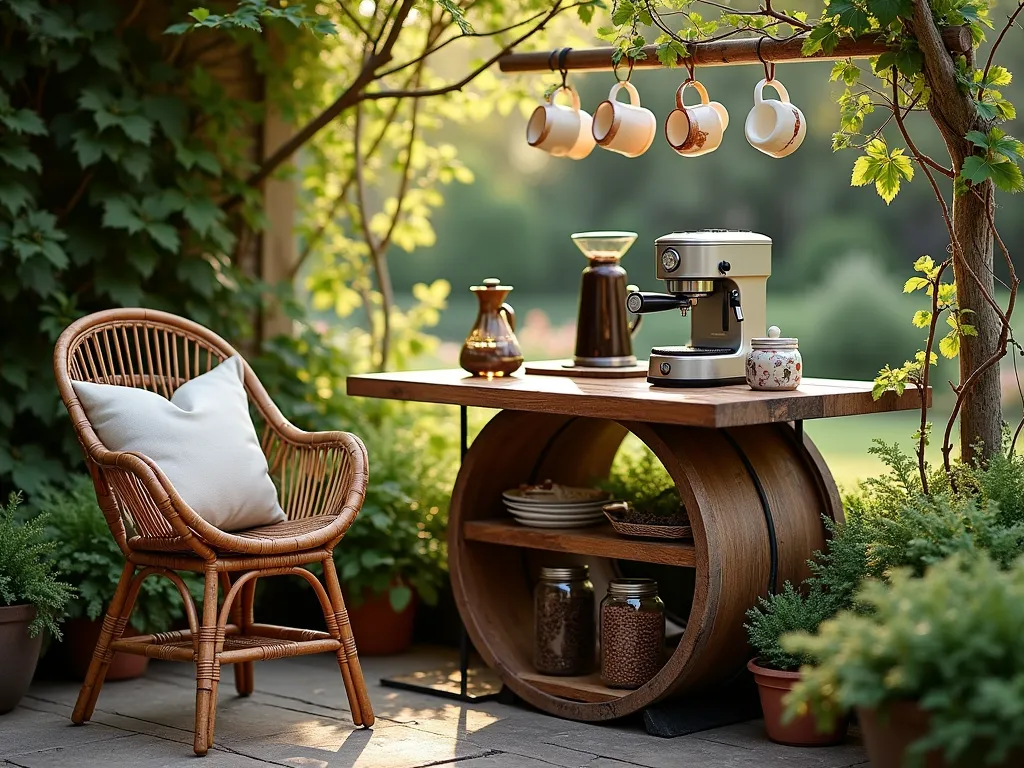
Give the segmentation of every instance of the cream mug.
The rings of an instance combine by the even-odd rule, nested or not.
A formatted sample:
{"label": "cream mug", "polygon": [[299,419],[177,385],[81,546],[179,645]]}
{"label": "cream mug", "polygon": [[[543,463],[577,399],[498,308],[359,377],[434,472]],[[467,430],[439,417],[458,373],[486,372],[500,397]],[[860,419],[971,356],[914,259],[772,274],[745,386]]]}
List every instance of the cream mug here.
{"label": "cream mug", "polygon": [[[677,153],[683,156],[694,157],[712,152],[720,146],[724,133],[728,126],[730,116],[722,103],[710,101],[707,90],[699,81],[687,80],[676,90],[676,108],[668,116],[665,123],[665,135],[668,142]],[[701,104],[686,107],[683,102],[685,89],[692,86],[701,97]]]}
{"label": "cream mug", "polygon": [[[629,157],[637,157],[647,151],[653,143],[657,126],[657,119],[651,111],[640,106],[639,95],[636,88],[631,83],[623,81],[615,84],[610,91],[608,99],[600,104],[595,111],[593,119],[593,138],[598,144],[607,149]],[[619,92],[624,89],[629,93],[630,100],[629,104],[615,100]]]}
{"label": "cream mug", "polygon": [[[801,144],[806,134],[806,120],[802,112],[790,102],[788,91],[779,81],[762,79],[754,88],[754,105],[746,118],[745,133],[748,142],[756,149],[775,158],[782,158],[794,152]],[[768,84],[778,92],[780,99],[764,99],[763,91]]]}
{"label": "cream mug", "polygon": [[[587,157],[594,148],[595,142],[592,133],[592,118],[590,114],[581,110],[579,96],[571,86],[564,86],[548,95],[546,103],[537,107],[533,112],[527,124],[527,141],[532,146],[545,151],[554,156],[565,156],[575,160]],[[568,93],[571,99],[571,107],[554,103],[555,96],[562,91]]]}

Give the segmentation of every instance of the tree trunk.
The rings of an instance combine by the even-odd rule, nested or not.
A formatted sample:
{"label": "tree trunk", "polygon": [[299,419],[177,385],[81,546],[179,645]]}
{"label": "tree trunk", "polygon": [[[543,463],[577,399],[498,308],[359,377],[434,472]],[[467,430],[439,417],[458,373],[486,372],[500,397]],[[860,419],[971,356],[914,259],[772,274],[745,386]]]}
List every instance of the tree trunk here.
{"label": "tree trunk", "polygon": [[[960,372],[961,382],[998,353],[1002,324],[996,312],[984,297],[984,291],[994,298],[993,253],[993,238],[989,223],[993,210],[991,181],[976,188],[982,199],[971,193],[962,195],[954,201],[953,217],[954,227],[962,253],[962,259],[953,259],[959,307],[972,309],[976,313],[965,320],[976,327],[978,335],[963,337],[960,350]],[[964,400],[960,416],[961,457],[969,461],[975,458],[975,447],[982,444],[978,458],[985,458],[1000,450],[1002,422],[1001,409],[1000,366],[996,362],[973,382]]]}
{"label": "tree trunk", "polygon": [[[994,296],[993,239],[990,224],[994,219],[994,197],[990,182],[974,187],[978,195],[970,191],[954,198],[951,218],[953,229],[953,265],[959,305],[977,313],[969,319],[979,334],[961,339],[960,380],[964,382],[998,351],[1002,324],[983,294]],[[957,82],[955,65],[943,42],[928,0],[915,0],[912,27],[924,59],[924,72],[931,91],[928,109],[947,146],[954,172],[959,173],[965,158],[974,153],[974,146],[964,138],[972,130],[987,132],[992,124],[980,118],[970,94],[961,91]],[[969,462],[975,458],[975,447],[982,442],[980,459],[1000,450],[1002,422],[998,363],[972,382],[960,412],[960,434],[961,456]],[[968,56],[968,66],[974,67],[973,53]]]}

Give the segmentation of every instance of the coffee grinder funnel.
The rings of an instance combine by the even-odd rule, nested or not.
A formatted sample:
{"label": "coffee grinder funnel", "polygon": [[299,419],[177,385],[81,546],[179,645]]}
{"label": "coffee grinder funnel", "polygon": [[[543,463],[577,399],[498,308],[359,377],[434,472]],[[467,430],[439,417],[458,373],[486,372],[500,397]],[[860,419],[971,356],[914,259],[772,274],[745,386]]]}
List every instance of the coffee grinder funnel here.
{"label": "coffee grinder funnel", "polygon": [[588,259],[588,266],[582,271],[574,365],[581,367],[627,367],[636,365],[631,339],[639,324],[639,317],[631,324],[626,310],[627,274],[619,261],[639,236],[635,232],[615,231],[591,231],[571,234],[571,239]]}

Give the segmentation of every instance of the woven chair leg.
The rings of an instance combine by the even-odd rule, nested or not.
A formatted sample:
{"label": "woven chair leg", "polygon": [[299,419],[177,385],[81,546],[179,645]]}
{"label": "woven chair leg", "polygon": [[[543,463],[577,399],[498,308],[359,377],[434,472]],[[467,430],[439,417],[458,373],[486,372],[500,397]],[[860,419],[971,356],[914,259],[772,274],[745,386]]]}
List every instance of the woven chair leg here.
{"label": "woven chair leg", "polygon": [[375,720],[372,706],[359,662],[356,646],[332,555],[329,555],[323,562],[325,585],[334,610],[334,620],[342,646],[336,651],[350,705],[354,724],[358,726],[371,727]]}
{"label": "woven chair leg", "polygon": [[[254,578],[244,585],[238,602],[239,612],[236,622],[240,627],[243,634],[248,634],[249,628],[254,620],[254,604],[255,590],[257,579]],[[254,690],[254,661],[238,663],[234,665],[235,684],[237,693],[241,696],[250,696]]]}
{"label": "woven chair leg", "polygon": [[114,654],[109,649],[110,643],[121,637],[129,616],[131,608],[125,613],[126,602],[131,581],[135,572],[135,565],[126,563],[102,624],[101,631],[84,681],[71,717],[73,724],[80,725],[89,720],[93,713],[108,669]]}
{"label": "woven chair leg", "polygon": [[197,755],[205,755],[212,744],[213,732],[215,723],[216,693],[216,683],[219,679],[220,667],[217,657],[218,589],[218,573],[212,568],[207,568],[204,573],[204,592],[202,621],[199,628],[196,670],[197,690],[196,697],[194,751]]}

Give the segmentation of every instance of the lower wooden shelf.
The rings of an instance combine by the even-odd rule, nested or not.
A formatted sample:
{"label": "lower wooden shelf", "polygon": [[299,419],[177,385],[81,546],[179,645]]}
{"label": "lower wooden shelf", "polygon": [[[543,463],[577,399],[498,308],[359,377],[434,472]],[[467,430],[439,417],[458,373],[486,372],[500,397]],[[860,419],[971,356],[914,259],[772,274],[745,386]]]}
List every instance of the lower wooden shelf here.
{"label": "lower wooden shelf", "polygon": [[595,703],[615,700],[630,694],[632,690],[610,688],[602,683],[598,672],[585,676],[578,676],[568,677],[545,675],[531,672],[519,674],[520,679],[528,682],[536,688],[549,694],[571,700]]}
{"label": "lower wooden shelf", "polygon": [[527,527],[507,518],[468,520],[463,525],[463,536],[467,540],[510,546],[678,566],[691,567],[696,566],[694,543],[688,540],[648,540],[623,537],[616,534],[608,524],[585,528],[552,529]]}

